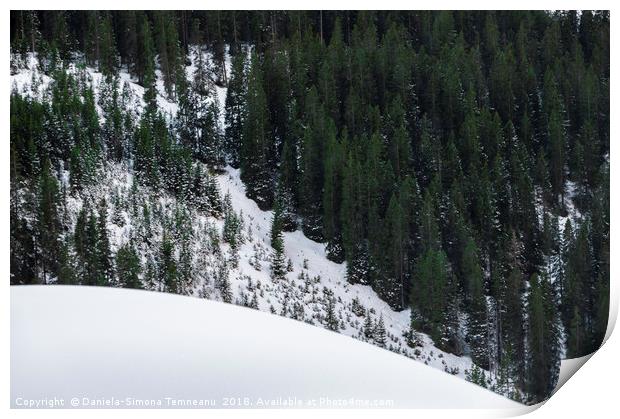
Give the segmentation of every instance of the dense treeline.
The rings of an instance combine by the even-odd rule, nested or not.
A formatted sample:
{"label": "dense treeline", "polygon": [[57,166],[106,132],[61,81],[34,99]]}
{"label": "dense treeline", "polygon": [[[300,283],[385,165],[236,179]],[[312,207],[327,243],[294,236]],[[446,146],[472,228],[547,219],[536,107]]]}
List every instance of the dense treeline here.
{"label": "dense treeline", "polygon": [[[217,200],[202,173],[193,173],[195,159],[216,167],[226,163],[239,168],[248,193],[263,209],[275,209],[272,246],[282,256],[281,231],[301,228],[308,237],[326,243],[330,260],[347,262],[347,281],[369,285],[396,310],[412,308],[411,346],[417,344],[416,330],[428,333],[439,348],[460,355],[468,353],[479,367],[492,372],[501,391],[533,402],[547,397],[555,385],[561,353],[573,358],[590,352],[599,346],[606,330],[609,300],[609,12],[298,12],[271,11],[249,12],[46,12],[11,12],[11,50],[23,57],[34,51],[57,81],[51,105],[12,96],[11,106],[12,191],[23,178],[36,185],[40,227],[12,221],[12,280],[38,277],[29,261],[13,259],[23,249],[45,248],[57,234],[53,201],[58,189],[49,166],[69,164],[72,178],[88,179],[102,152],[110,159],[132,159],[142,180],[153,187],[164,186],[177,196],[206,197],[204,206],[212,208]],[[80,81],[63,76],[62,63],[80,57],[107,76],[111,92],[104,125],[98,125],[91,92],[81,91],[82,100],[75,100]],[[122,67],[145,87],[146,112],[137,120],[123,110],[123,93],[113,86]],[[179,103],[179,111],[171,128],[157,108],[154,71],[161,71],[167,96]],[[217,130],[217,110],[204,99],[212,94],[206,73],[227,88],[224,134]],[[63,248],[55,248],[60,254],[41,255],[42,272],[57,275]],[[191,84],[184,75],[188,54],[197,54],[200,63]],[[96,254],[98,278],[106,278],[105,247]],[[207,69],[202,53],[208,51],[214,68]],[[484,385],[485,379],[474,373],[470,378]],[[227,45],[233,63],[226,68]],[[278,263],[273,275],[284,274]],[[130,253],[119,260],[133,260]]]}

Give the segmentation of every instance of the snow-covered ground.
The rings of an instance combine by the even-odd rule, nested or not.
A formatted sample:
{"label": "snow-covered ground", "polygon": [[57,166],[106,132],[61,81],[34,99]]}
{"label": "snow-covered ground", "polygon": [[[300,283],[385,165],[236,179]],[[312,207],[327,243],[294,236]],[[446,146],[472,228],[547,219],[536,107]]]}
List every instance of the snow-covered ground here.
{"label": "snow-covered ground", "polygon": [[[245,305],[255,297],[258,310],[278,314],[326,328],[327,301],[331,300],[339,323],[339,333],[365,341],[363,330],[365,313],[369,312],[373,323],[383,317],[387,334],[386,348],[441,370],[463,377],[472,364],[470,357],[459,357],[438,350],[427,335],[419,334],[423,346],[413,348],[408,346],[404,335],[410,328],[410,311],[395,312],[368,286],[349,284],[345,279],[345,264],[335,264],[326,258],[324,245],[310,240],[299,231],[284,234],[285,252],[293,267],[284,280],[274,281],[269,276],[271,253],[269,235],[272,212],[260,210],[254,201],[247,198],[238,170],[228,167],[217,178],[222,196],[230,194],[233,210],[242,215],[244,222],[243,235],[245,240],[238,250],[238,266],[227,271],[233,303]],[[224,299],[217,285],[218,269],[223,263],[229,264],[234,255],[229,245],[213,238],[214,233],[221,238],[224,221],[187,207],[163,191],[153,191],[141,186],[132,189],[135,179],[130,168],[117,164],[108,164],[102,171],[98,184],[93,188],[87,188],[81,195],[68,198],[66,211],[69,224],[73,226],[86,196],[94,203],[104,196],[108,204],[108,227],[112,252],[131,239],[136,239],[144,268],[157,249],[165,229],[177,228],[172,221],[179,208],[188,212],[189,222],[178,229],[191,229],[192,282],[181,292],[207,299],[220,301]],[[31,95],[41,99],[52,80],[40,71],[35,60],[29,59],[29,65],[11,77],[11,85],[22,94]],[[144,89],[122,70],[120,78],[132,96],[130,101],[138,114],[143,106],[142,96]],[[177,110],[176,104],[167,100],[160,79],[158,83],[158,104],[170,118]],[[97,96],[101,74],[87,67],[85,72]],[[116,209],[113,205],[116,194],[126,203],[133,199],[139,203],[139,210],[132,210],[125,205]],[[215,86],[215,96],[222,114],[227,89]],[[149,233],[142,231],[144,221],[141,207],[148,207],[152,217],[149,221]],[[240,326],[236,330],[231,326],[230,333],[235,334],[255,333]],[[158,289],[158,284],[144,283],[145,288]],[[58,175],[66,184],[69,174],[65,172]],[[325,351],[324,346],[311,344],[318,352]],[[120,214],[121,224],[113,219],[114,212]],[[193,66],[188,66],[187,74],[191,78]],[[418,365],[402,356],[402,362]],[[220,316],[220,322],[227,324],[228,318]],[[196,300],[190,304],[212,304]],[[369,347],[369,345],[355,343],[355,347]],[[369,367],[370,363],[362,363],[361,369]],[[168,316],[180,319],[176,312]],[[162,297],[150,294],[154,300]],[[230,71],[230,60],[226,69]],[[230,348],[235,352],[241,348]]]}
{"label": "snow-covered ground", "polygon": [[[337,264],[327,259],[324,244],[315,242],[305,237],[300,230],[290,233],[284,233],[285,255],[292,262],[293,272],[287,274],[286,280],[274,283],[270,278],[268,259],[270,255],[270,228],[272,216],[272,211],[261,211],[253,200],[246,197],[244,185],[240,179],[238,170],[228,167],[225,174],[218,177],[220,188],[223,194],[230,193],[234,209],[243,214],[246,230],[250,230],[246,241],[239,250],[239,268],[230,273],[233,290],[239,293],[247,292],[246,275],[268,286],[262,298],[258,295],[259,309],[269,311],[272,305],[276,312],[280,313],[285,302],[289,307],[297,302],[301,304],[307,314],[307,321],[320,324],[324,314],[324,301],[320,298],[326,289],[332,292],[335,299],[335,310],[341,321],[340,333],[357,338],[363,339],[362,329],[365,318],[354,313],[354,298],[364,309],[369,310],[374,320],[383,317],[388,337],[387,347],[394,351],[419,360],[434,367],[444,370],[458,369],[457,375],[464,376],[465,370],[471,368],[471,360],[467,357],[459,357],[441,351],[435,347],[428,336],[420,333],[423,347],[409,348],[403,335],[409,331],[410,323],[410,309],[399,312],[394,311],[368,286],[348,283],[345,276],[346,268],[345,264]],[[264,254],[265,259],[258,258],[262,267],[260,271],[255,270],[257,255]]]}
{"label": "snow-covered ground", "polygon": [[62,399],[65,407],[178,407],[194,407],[190,403],[196,402],[195,407],[348,407],[381,406],[392,407],[501,409],[503,413],[520,414],[526,407],[475,385],[381,349],[324,330],[287,319],[232,305],[168,294],[123,289],[70,286],[13,286],[11,290],[11,407],[22,407],[35,399],[49,404]]}

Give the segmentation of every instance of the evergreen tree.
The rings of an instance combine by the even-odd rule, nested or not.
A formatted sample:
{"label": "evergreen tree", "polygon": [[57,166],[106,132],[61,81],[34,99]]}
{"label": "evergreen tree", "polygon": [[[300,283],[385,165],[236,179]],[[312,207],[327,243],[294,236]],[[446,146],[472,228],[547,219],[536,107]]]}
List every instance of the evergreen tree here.
{"label": "evergreen tree", "polygon": [[241,178],[247,186],[247,196],[257,201],[260,208],[264,210],[272,206],[274,191],[274,183],[270,163],[273,154],[272,141],[269,137],[269,123],[265,93],[263,87],[263,74],[259,57],[253,53],[248,78],[248,84],[246,97],[247,115],[243,123],[243,140],[240,153]]}
{"label": "evergreen tree", "polygon": [[442,250],[438,250],[428,249],[421,257],[417,263],[412,282],[411,294],[412,308],[412,316],[413,324],[425,331],[429,333],[435,342],[439,342],[441,323],[444,317],[445,311],[448,307],[446,296],[447,284],[449,283],[451,274],[446,255]]}
{"label": "evergreen tree", "polygon": [[107,217],[108,213],[106,199],[102,198],[99,204],[96,230],[97,234],[95,241],[95,246],[97,273],[97,285],[106,286],[110,285],[113,277],[113,269],[112,258],[107,228]]}
{"label": "evergreen tree", "polygon": [[160,247],[158,258],[159,263],[157,268],[162,286],[162,290],[171,293],[178,293],[180,290],[179,276],[177,262],[175,255],[174,245],[167,233],[164,233]]}
{"label": "evergreen tree", "polygon": [[550,286],[545,279],[540,279],[534,274],[530,280],[530,293],[528,298],[529,328],[528,335],[529,353],[529,368],[528,387],[530,395],[535,401],[539,401],[549,396],[555,386],[559,372],[559,346],[558,342],[559,334],[557,328],[557,312]]}
{"label": "evergreen tree", "polygon": [[142,271],[140,259],[133,244],[130,242],[119,248],[116,254],[116,266],[117,282],[120,287],[127,288],[134,288],[139,289],[143,288],[140,277]]}
{"label": "evergreen tree", "polygon": [[46,284],[58,274],[58,253],[59,245],[58,238],[61,228],[60,224],[59,203],[59,187],[56,178],[52,172],[51,164],[48,158],[44,163],[40,177],[38,191],[36,239],[38,250],[40,265],[40,282]]}
{"label": "evergreen tree", "polygon": [[241,51],[233,57],[231,71],[225,103],[225,150],[228,157],[228,160],[232,167],[239,168],[241,161],[239,154],[241,149],[246,113],[246,69],[245,54]]}
{"label": "evergreen tree", "polygon": [[225,195],[224,208],[224,216],[223,239],[225,242],[229,243],[233,251],[241,245],[242,241],[241,235],[242,223],[239,217],[232,208],[230,194]]}
{"label": "evergreen tree", "polygon": [[377,345],[386,348],[387,342],[385,326],[382,313],[379,318],[374,327],[373,338]]}
{"label": "evergreen tree", "polygon": [[340,202],[342,183],[342,171],[344,160],[344,155],[343,146],[334,136],[330,136],[327,140],[325,171],[323,193],[323,235],[327,243],[327,257],[335,262],[340,263],[344,260],[344,251],[342,243],[342,229],[340,219]]}
{"label": "evergreen tree", "polygon": [[74,264],[71,256],[69,247],[67,243],[62,243],[61,248],[59,254],[59,270],[57,280],[58,284],[74,285],[77,283],[77,279]]}
{"label": "evergreen tree", "polygon": [[284,244],[282,234],[282,207],[276,204],[274,208],[271,229],[271,245],[273,248],[273,252],[271,262],[271,279],[278,280],[284,279],[287,271],[284,250]]}
{"label": "evergreen tree", "polygon": [[371,314],[369,310],[366,310],[365,315],[365,319],[363,327],[363,333],[366,339],[374,339],[374,323],[372,319]]}
{"label": "evergreen tree", "polygon": [[489,361],[487,331],[487,308],[485,298],[483,275],[478,261],[477,250],[474,242],[470,239],[467,243],[463,252],[462,267],[464,279],[466,286],[466,305],[468,312],[468,339],[471,350],[472,358],[473,362],[485,369],[489,369]]}
{"label": "evergreen tree", "polygon": [[324,288],[323,292],[324,296],[325,316],[324,320],[326,328],[332,331],[339,331],[339,322],[335,310],[335,298],[332,291]]}

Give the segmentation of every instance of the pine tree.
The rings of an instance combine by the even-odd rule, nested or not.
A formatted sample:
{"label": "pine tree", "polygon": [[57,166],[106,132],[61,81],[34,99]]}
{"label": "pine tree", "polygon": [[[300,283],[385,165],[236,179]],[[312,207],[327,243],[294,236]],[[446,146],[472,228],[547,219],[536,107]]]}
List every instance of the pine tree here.
{"label": "pine tree", "polygon": [[466,370],[465,376],[466,380],[485,388],[487,387],[486,378],[484,371],[480,367],[475,364],[473,364],[470,370]]}
{"label": "pine tree", "polygon": [[239,217],[232,208],[230,193],[226,194],[224,204],[224,217],[223,238],[224,242],[229,243],[233,250],[237,249],[242,243],[242,239],[241,235],[242,225],[241,221]]}
{"label": "pine tree", "polygon": [[57,280],[57,284],[74,285],[77,283],[77,279],[74,264],[71,256],[69,247],[67,243],[62,243],[61,248],[59,254],[59,270]]}
{"label": "pine tree", "polygon": [[200,165],[196,165],[193,171],[192,194],[192,200],[198,209],[216,217],[221,216],[223,212],[223,204],[221,200],[220,193],[217,183],[213,176]]}
{"label": "pine tree", "polygon": [[133,244],[130,242],[119,248],[116,254],[116,265],[117,283],[120,287],[127,288],[134,288],[139,289],[143,288],[140,277],[142,271],[140,259]]}
{"label": "pine tree", "polygon": [[564,203],[564,169],[566,161],[566,151],[564,126],[563,109],[554,74],[548,70],[544,77],[543,96],[543,103],[547,125],[546,130],[546,135],[549,142],[548,146],[550,159],[550,177],[553,195],[556,203],[563,207]]}
{"label": "pine tree", "polygon": [[341,263],[344,259],[344,250],[342,246],[342,237],[340,217],[340,203],[342,179],[342,169],[344,161],[344,153],[342,144],[338,142],[335,136],[331,136],[327,139],[324,184],[323,191],[323,235],[327,243],[326,249],[328,258],[334,262]]}
{"label": "pine tree", "polygon": [[99,204],[96,231],[97,231],[96,248],[97,285],[106,286],[110,285],[113,277],[113,267],[107,228],[107,204],[105,198],[102,198]]}
{"label": "pine tree", "polygon": [[385,326],[382,314],[381,314],[379,319],[376,323],[374,327],[373,334],[373,338],[377,345],[386,348],[387,342]]}
{"label": "pine tree", "polygon": [[389,203],[385,218],[384,227],[387,234],[385,252],[388,266],[384,267],[387,279],[383,285],[383,292],[379,295],[393,307],[397,309],[401,309],[405,307],[405,289],[407,257],[407,240],[408,234],[407,223],[400,199],[397,194],[393,194]]}
{"label": "pine tree", "polygon": [[179,288],[178,293],[188,295],[193,286],[195,277],[194,272],[192,254],[190,250],[190,244],[187,237],[181,237],[181,246],[178,259],[178,276]]}
{"label": "pine tree", "polygon": [[38,187],[37,220],[36,234],[39,258],[41,265],[41,271],[40,282],[44,284],[48,283],[51,279],[57,275],[58,269],[58,254],[59,244],[58,239],[60,231],[59,196],[59,187],[56,178],[52,172],[51,164],[48,158],[44,163],[41,173]]}
{"label": "pine tree", "polygon": [[225,103],[225,150],[228,157],[228,160],[232,167],[237,168],[241,165],[241,160],[239,155],[243,141],[244,122],[246,117],[246,79],[245,74],[246,70],[245,55],[243,51],[239,51],[232,59],[232,66]]}
{"label": "pine tree", "polygon": [[369,339],[374,339],[374,323],[372,319],[371,314],[369,310],[366,310],[365,315],[365,319],[363,327],[363,332],[366,339],[371,340]]}
{"label": "pine tree", "polygon": [[421,328],[429,333],[435,342],[439,342],[440,336],[440,328],[448,305],[447,286],[449,283],[451,274],[446,255],[442,250],[436,250],[430,249],[421,256],[416,265],[412,282],[411,294],[410,299],[412,303],[412,320],[415,325]]}
{"label": "pine tree", "polygon": [[541,280],[534,274],[530,280],[530,293],[528,299],[529,326],[528,335],[528,350],[529,358],[528,373],[528,391],[534,401],[540,401],[549,396],[554,389],[559,372],[559,334],[557,330],[557,313],[550,286],[545,279]]}
{"label": "pine tree", "polygon": [[363,200],[361,186],[361,167],[357,157],[350,150],[345,167],[343,171],[343,178],[341,212],[341,219],[343,234],[343,245],[345,252],[347,267],[347,280],[351,283],[359,283],[366,284],[369,282],[368,275],[368,252],[367,241],[365,238],[366,227],[363,216]]}
{"label": "pine tree", "polygon": [[489,361],[487,331],[487,307],[484,292],[484,288],[483,275],[479,265],[476,246],[472,239],[469,239],[463,252],[462,267],[466,289],[466,305],[468,313],[468,338],[472,356],[472,361],[476,364],[485,369],[489,369]]}
{"label": "pine tree", "polygon": [[277,204],[274,208],[271,229],[271,245],[273,248],[273,252],[271,262],[271,276],[273,280],[281,280],[285,278],[287,272],[286,265],[286,261],[284,251],[284,244],[282,234],[282,207]]}
{"label": "pine tree", "polygon": [[174,293],[178,293],[180,290],[177,262],[175,256],[175,252],[173,243],[167,233],[164,232],[159,252],[158,268],[158,274],[163,287],[163,291]]}
{"label": "pine tree", "polygon": [[335,307],[335,298],[332,291],[324,287],[323,294],[324,292],[325,316],[325,326],[330,330],[335,331],[339,331],[339,322],[336,316]]}
{"label": "pine tree", "polygon": [[240,157],[241,177],[246,185],[247,195],[256,201],[260,208],[264,210],[272,206],[274,195],[274,180],[270,165],[270,160],[274,153],[272,142],[269,137],[269,121],[267,111],[267,103],[263,83],[263,73],[259,57],[253,53],[248,78],[248,84],[246,97],[247,115],[243,123],[243,136]]}
{"label": "pine tree", "polygon": [[324,185],[324,166],[323,161],[325,154],[325,144],[336,141],[336,129],[332,120],[325,115],[325,110],[319,101],[316,89],[311,89],[306,100],[306,115],[308,122],[308,128],[304,132],[302,141],[300,191],[300,214],[302,218],[302,228],[305,235],[314,240],[323,240],[322,231],[323,200],[322,189]]}
{"label": "pine tree", "polygon": [[589,349],[589,327],[591,311],[591,303],[594,290],[591,284],[592,278],[592,250],[588,235],[588,221],[581,224],[573,243],[569,251],[566,267],[566,284],[564,288],[562,303],[562,311],[565,329],[567,330],[567,355],[571,357],[583,356]]}
{"label": "pine tree", "polygon": [[139,42],[138,57],[141,57],[136,66],[136,72],[139,80],[144,87],[144,101],[146,105],[146,114],[152,116],[157,111],[157,95],[155,71],[155,55],[150,24],[147,18],[143,18],[140,29],[139,36]]}
{"label": "pine tree", "polygon": [[226,263],[220,263],[218,267],[216,283],[216,287],[218,288],[220,295],[223,301],[227,303],[231,303],[233,296],[230,283],[229,276],[229,272]]}
{"label": "pine tree", "polygon": [[100,71],[105,75],[109,76],[116,73],[118,64],[114,36],[111,19],[109,12],[104,12],[99,19],[97,33],[99,37],[98,42],[98,62]]}

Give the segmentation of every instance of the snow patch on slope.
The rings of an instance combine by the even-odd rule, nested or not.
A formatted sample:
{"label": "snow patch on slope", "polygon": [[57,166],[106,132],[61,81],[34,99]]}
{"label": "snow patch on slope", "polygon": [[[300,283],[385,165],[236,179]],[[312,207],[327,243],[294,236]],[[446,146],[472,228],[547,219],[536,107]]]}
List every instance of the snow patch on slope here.
{"label": "snow patch on slope", "polygon": [[[420,333],[423,343],[423,347],[413,348],[408,347],[404,336],[410,329],[410,310],[396,312],[377,296],[370,286],[349,284],[346,280],[346,264],[337,264],[327,259],[324,244],[315,242],[306,237],[299,230],[291,233],[284,232],[285,256],[292,261],[293,272],[287,274],[286,283],[273,284],[289,296],[285,301],[288,306],[298,301],[312,314],[309,320],[320,325],[325,311],[323,302],[312,299],[312,292],[322,293],[324,288],[331,291],[336,301],[336,312],[342,321],[340,333],[363,340],[363,328],[364,317],[358,317],[353,311],[353,299],[355,298],[367,309],[371,311],[374,320],[378,320],[381,315],[384,319],[388,340],[387,347],[406,356],[414,358],[434,367],[444,370],[458,368],[458,375],[464,376],[464,372],[472,366],[471,359],[446,353],[436,348],[428,336]],[[239,177],[239,170],[228,167],[225,174],[218,177],[221,192],[230,194],[234,209],[243,214],[247,229],[253,233],[239,250],[240,259],[239,268],[230,276],[238,278],[233,281],[234,287],[238,293],[245,292],[244,275],[249,275],[253,280],[268,284],[272,282],[269,276],[268,260],[258,260],[264,265],[258,272],[250,262],[257,252],[256,248],[267,248],[270,255],[270,224],[273,215],[271,211],[261,211],[255,202],[245,196],[245,187]],[[269,311],[271,304],[279,314],[282,310],[284,301],[278,301],[278,294],[259,299],[259,309]],[[314,279],[311,291],[305,292],[306,282],[302,277]]]}

